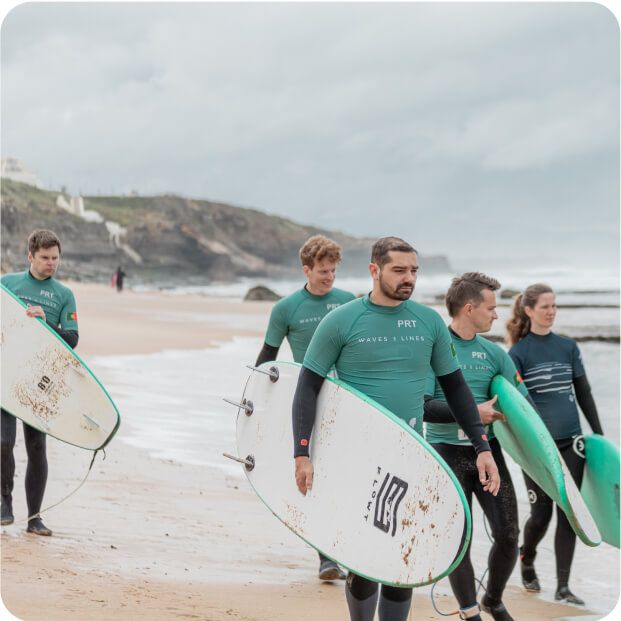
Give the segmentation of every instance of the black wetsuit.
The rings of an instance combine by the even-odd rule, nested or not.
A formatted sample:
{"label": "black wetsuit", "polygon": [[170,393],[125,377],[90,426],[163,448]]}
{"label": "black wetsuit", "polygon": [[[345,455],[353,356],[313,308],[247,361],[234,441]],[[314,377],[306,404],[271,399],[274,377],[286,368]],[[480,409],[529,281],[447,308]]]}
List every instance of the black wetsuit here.
{"label": "black wetsuit", "polygon": [[[38,280],[29,272],[4,275],[1,282],[24,302],[32,305],[41,305],[45,312],[47,324],[53,329],[73,348],[78,344],[77,316],[74,296],[69,289],[53,278]],[[23,423],[24,437],[28,460],[25,479],[26,497],[29,517],[40,512],[46,485],[48,470],[46,451],[46,434]],[[1,458],[0,463],[1,471],[0,492],[8,506],[12,507],[12,493],[14,485],[15,463],[13,452],[16,439],[17,419],[2,408],[1,413]]]}
{"label": "black wetsuit", "polygon": [[[517,504],[512,480],[499,444],[496,438],[491,438],[489,444],[502,481],[497,497],[485,491],[480,483],[476,463],[476,454],[472,446],[442,443],[432,445],[452,470],[462,486],[470,508],[472,508],[472,495],[475,495],[489,523],[493,540],[488,559],[489,572],[486,591],[488,599],[496,603],[501,602],[503,592],[517,560],[518,554],[518,539],[519,533]],[[474,569],[470,557],[470,543],[467,552],[459,566],[448,576],[454,594],[462,610],[475,605],[477,601]]]}

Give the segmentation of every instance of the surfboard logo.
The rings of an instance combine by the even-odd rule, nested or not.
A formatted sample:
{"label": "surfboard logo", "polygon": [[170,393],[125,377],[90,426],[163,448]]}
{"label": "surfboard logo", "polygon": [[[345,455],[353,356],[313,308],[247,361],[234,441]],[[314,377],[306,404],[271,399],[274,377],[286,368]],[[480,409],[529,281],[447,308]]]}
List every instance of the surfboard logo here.
{"label": "surfboard logo", "polygon": [[530,504],[535,504],[537,501],[537,495],[535,491],[531,489],[527,490],[528,499]]}
{"label": "surfboard logo", "polygon": [[387,472],[376,498],[374,517],[374,526],[387,533],[392,530],[391,536],[395,537],[397,522],[397,515],[399,506],[405,495],[408,488],[408,483],[396,476],[392,476]]}
{"label": "surfboard logo", "polygon": [[40,389],[44,392],[48,392],[52,384],[51,379],[47,376],[43,375],[37,385],[39,389]]}

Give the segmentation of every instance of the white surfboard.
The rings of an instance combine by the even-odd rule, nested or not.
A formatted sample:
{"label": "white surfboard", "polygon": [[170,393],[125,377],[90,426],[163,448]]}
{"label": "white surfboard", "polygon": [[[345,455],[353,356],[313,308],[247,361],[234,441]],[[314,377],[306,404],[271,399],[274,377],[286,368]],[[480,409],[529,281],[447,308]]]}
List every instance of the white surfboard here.
{"label": "white surfboard", "polygon": [[117,408],[104,388],[87,366],[59,336],[42,320],[28,317],[25,312],[25,305],[4,286],[1,286],[1,336],[0,340],[1,376],[1,400],[3,409],[33,427],[60,440],[85,449],[96,450],[104,447],[114,435],[121,423]]}
{"label": "white surfboard", "polygon": [[279,377],[274,383],[267,374],[253,370],[248,380],[241,400],[252,413],[240,408],[237,419],[237,455],[254,463],[253,468],[243,467],[254,490],[272,512],[295,533],[325,555],[358,574],[383,583],[398,586],[420,586],[437,580],[451,572],[460,562],[470,538],[471,518],[462,489],[448,466],[424,439],[400,419],[372,400],[337,380],[327,378],[319,394],[316,419],[311,444],[311,457],[314,467],[313,489],[304,497],[295,485],[291,412],[300,366],[294,363],[272,362],[260,366],[262,370],[277,368]]}

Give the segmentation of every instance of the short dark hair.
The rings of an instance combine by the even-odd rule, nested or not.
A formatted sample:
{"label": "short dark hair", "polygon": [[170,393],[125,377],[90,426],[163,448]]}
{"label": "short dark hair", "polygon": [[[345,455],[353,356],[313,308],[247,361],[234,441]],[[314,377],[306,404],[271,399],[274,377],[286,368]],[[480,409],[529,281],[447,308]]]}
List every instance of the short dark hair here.
{"label": "short dark hair", "polygon": [[372,248],[371,258],[371,262],[377,264],[380,268],[390,262],[390,258],[388,253],[392,251],[399,252],[417,253],[414,247],[402,239],[394,236],[390,236],[379,239],[375,242]]}
{"label": "short dark hair", "polygon": [[61,243],[59,238],[53,231],[42,229],[40,230],[35,230],[28,236],[28,250],[33,256],[40,249],[48,249],[57,245],[60,255],[61,251]]}
{"label": "short dark hair", "polygon": [[500,289],[501,285],[499,281],[484,274],[479,272],[467,272],[453,279],[445,297],[445,301],[449,316],[453,318],[466,304],[471,303],[478,306],[483,300],[482,291],[486,289],[493,291]]}

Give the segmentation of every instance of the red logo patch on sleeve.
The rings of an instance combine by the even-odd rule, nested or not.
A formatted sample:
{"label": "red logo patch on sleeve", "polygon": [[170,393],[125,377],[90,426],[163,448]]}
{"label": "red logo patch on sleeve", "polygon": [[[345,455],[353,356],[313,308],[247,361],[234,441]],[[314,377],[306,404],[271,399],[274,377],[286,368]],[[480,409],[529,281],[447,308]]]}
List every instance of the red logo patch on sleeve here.
{"label": "red logo patch on sleeve", "polygon": [[303,446],[308,446],[308,440],[306,439],[301,439],[300,441],[300,445]]}
{"label": "red logo patch on sleeve", "polygon": [[487,441],[488,439],[486,434],[484,434],[481,436],[484,441]]}
{"label": "red logo patch on sleeve", "polygon": [[514,377],[514,382],[516,386],[524,382],[521,376],[517,370]]}

